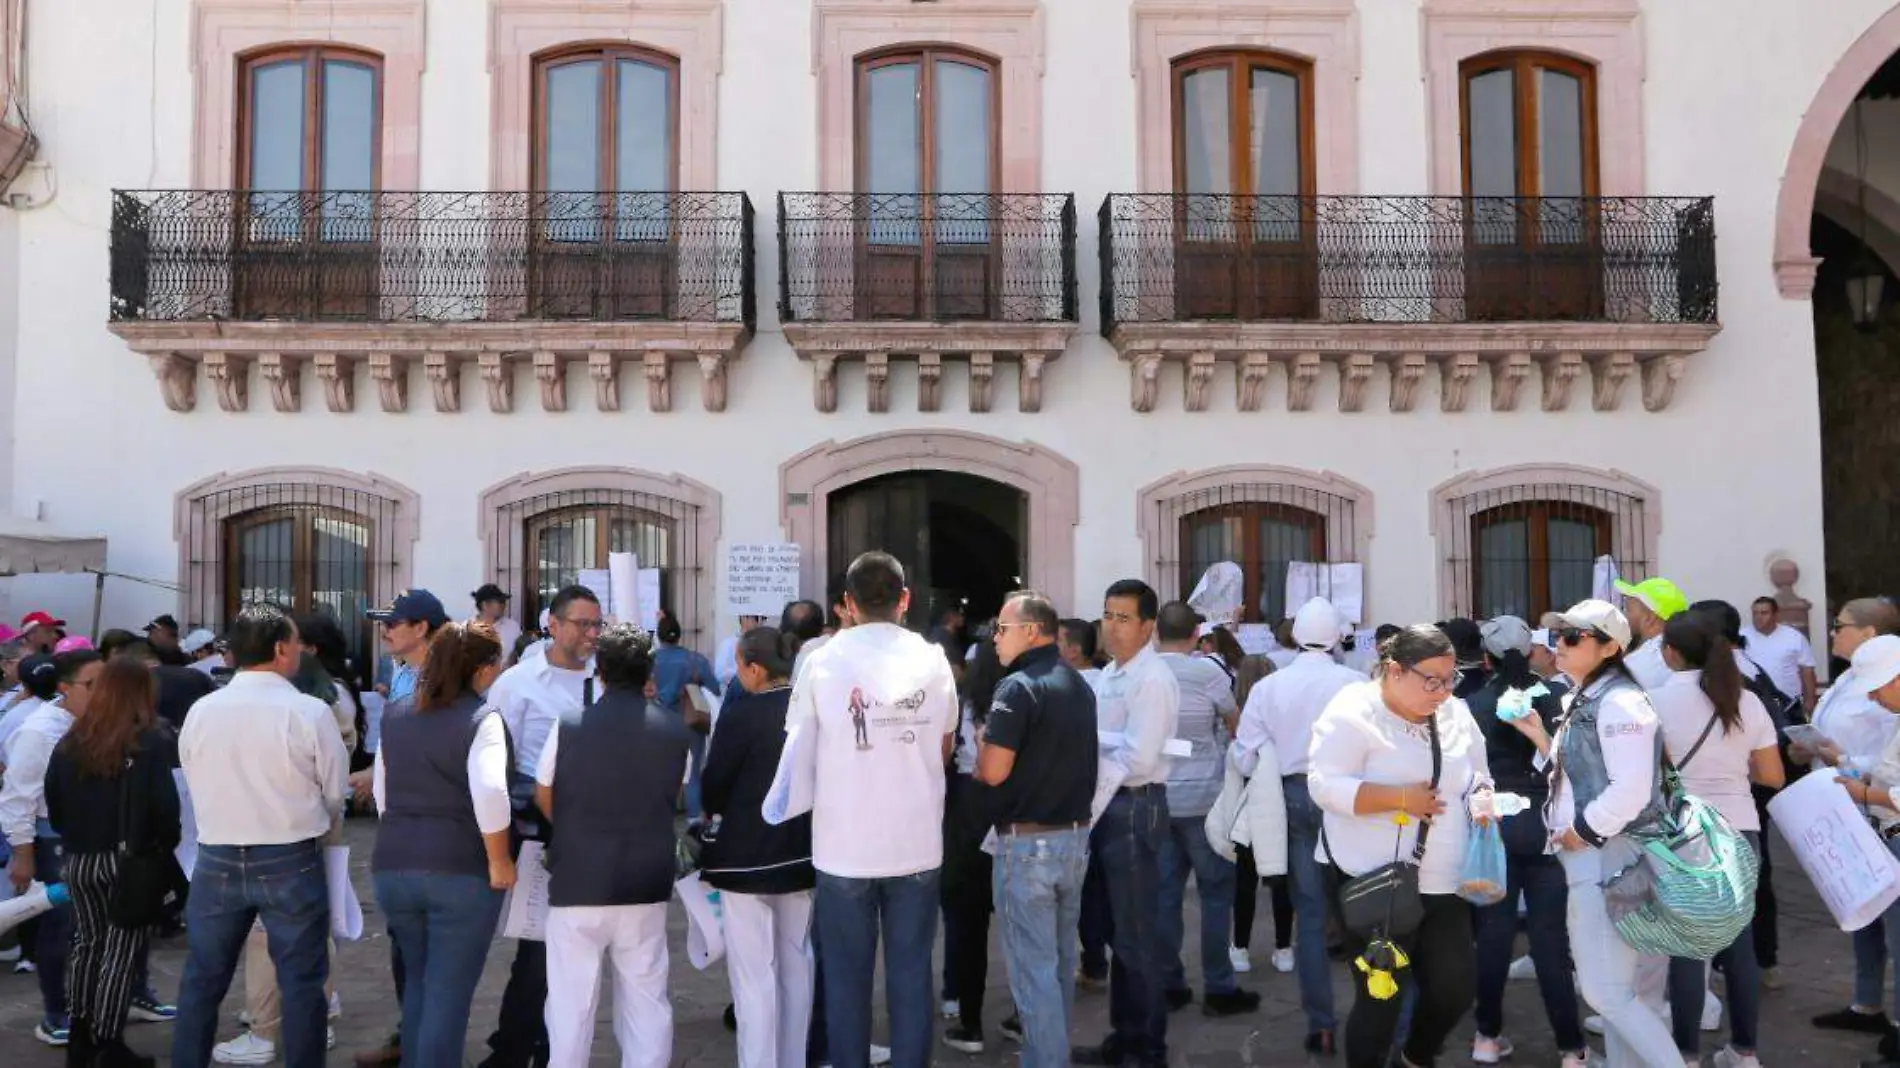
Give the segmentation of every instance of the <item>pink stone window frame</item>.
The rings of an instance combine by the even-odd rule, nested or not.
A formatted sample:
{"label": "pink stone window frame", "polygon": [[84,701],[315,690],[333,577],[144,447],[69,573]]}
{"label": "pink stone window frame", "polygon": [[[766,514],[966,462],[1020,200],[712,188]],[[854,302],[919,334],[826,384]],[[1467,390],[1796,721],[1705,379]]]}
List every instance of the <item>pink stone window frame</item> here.
{"label": "pink stone window frame", "polygon": [[1039,0],[945,0],[922,6],[906,0],[816,0],[813,18],[812,67],[818,90],[819,189],[834,192],[855,192],[857,170],[855,153],[857,57],[896,46],[947,45],[982,53],[998,61],[1000,94],[1000,192],[1038,192],[1041,186],[1041,130],[1045,27]]}
{"label": "pink stone window frame", "polygon": [[1489,52],[1511,49],[1543,50],[1570,56],[1595,65],[1600,195],[1610,197],[1646,195],[1642,95],[1645,72],[1639,0],[1428,0],[1422,12],[1425,79],[1427,84],[1431,158],[1431,193],[1443,196],[1463,196],[1460,64],[1465,60]]}
{"label": "pink stone window frame", "polygon": [[842,442],[826,441],[786,461],[780,468],[781,521],[788,540],[801,546],[801,589],[803,596],[823,602],[829,576],[849,562],[829,560],[829,497],[832,492],[881,475],[907,471],[949,471],[971,474],[1021,490],[1026,496],[1025,578],[1029,586],[1047,595],[1057,606],[1072,606],[1075,593],[1074,533],[1079,520],[1080,469],[1067,458],[1031,441],[1016,442],[962,431],[893,431]]}
{"label": "pink stone window frame", "polygon": [[192,55],[195,98],[192,184],[199,189],[228,189],[234,184],[236,173],[239,57],[272,46],[323,43],[349,47],[376,54],[381,60],[381,188],[395,190],[419,189],[420,111],[421,79],[425,64],[425,0],[334,0],[321,4],[288,0],[195,0],[192,29]]}
{"label": "pink stone window frame", "polygon": [[1314,187],[1320,195],[1358,193],[1358,81],[1360,73],[1359,28],[1354,0],[1322,0],[1293,9],[1260,0],[1214,4],[1176,0],[1138,0],[1131,9],[1133,40],[1132,68],[1137,94],[1138,179],[1141,192],[1174,192],[1173,62],[1181,57],[1210,49],[1256,49],[1296,57],[1313,64]]}
{"label": "pink stone window frame", "polygon": [[625,0],[495,0],[492,7],[489,59],[491,83],[491,189],[524,192],[532,187],[535,57],[559,47],[593,44],[633,45],[668,54],[678,61],[677,189],[691,191],[718,189],[716,129],[718,79],[722,69],[723,11],[721,0],[668,0],[663,4]]}

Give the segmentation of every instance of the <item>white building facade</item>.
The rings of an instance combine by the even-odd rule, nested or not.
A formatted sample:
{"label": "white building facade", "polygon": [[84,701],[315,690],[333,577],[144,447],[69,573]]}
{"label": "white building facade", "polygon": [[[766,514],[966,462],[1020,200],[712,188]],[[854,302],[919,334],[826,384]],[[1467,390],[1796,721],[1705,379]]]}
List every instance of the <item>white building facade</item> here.
{"label": "white building facade", "polygon": [[[1289,561],[1362,563],[1368,623],[1556,608],[1588,592],[1595,558],[1745,605],[1786,558],[1815,604],[1868,591],[1824,589],[1822,457],[1808,225],[1824,170],[1838,178],[1838,127],[1864,81],[1900,43],[1900,18],[1886,0],[1735,0],[1712,23],[1701,5],[1635,0],[143,0],[105,16],[91,5],[12,0],[25,6],[25,46],[8,48],[41,149],[0,208],[0,393],[9,427],[0,481],[13,512],[109,538],[109,570],[161,583],[108,582],[105,625],[132,625],[163,611],[214,627],[250,596],[355,614],[408,585],[434,588],[454,610],[479,583],[502,583],[525,619],[549,590],[622,548],[663,569],[664,598],[703,648],[736,625],[725,598],[727,545],[797,542],[808,596],[862,548],[888,547],[912,565],[922,611],[1027,583],[1090,618],[1108,581],[1136,575],[1177,597],[1216,559],[1243,563],[1251,620],[1278,618]],[[32,575],[0,582],[0,608],[90,618],[90,583]],[[1773,439],[1737,452],[1751,424]]]}

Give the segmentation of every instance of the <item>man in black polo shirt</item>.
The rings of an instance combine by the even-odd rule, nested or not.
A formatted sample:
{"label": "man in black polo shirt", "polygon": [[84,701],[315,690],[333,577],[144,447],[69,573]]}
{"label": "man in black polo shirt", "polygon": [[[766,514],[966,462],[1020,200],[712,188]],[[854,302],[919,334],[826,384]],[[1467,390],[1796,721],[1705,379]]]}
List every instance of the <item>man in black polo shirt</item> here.
{"label": "man in black polo shirt", "polygon": [[1037,593],[1015,593],[999,613],[994,638],[1000,660],[1012,670],[996,690],[974,776],[997,789],[997,830],[1000,839],[994,877],[995,901],[1012,991],[1024,1030],[1023,1068],[1054,1068],[1069,1064],[1068,1016],[1074,990],[1082,886],[1087,867],[1090,812],[1097,779],[1097,735],[1094,693],[1080,675],[1063,661],[1057,646],[1059,618],[1051,602]]}

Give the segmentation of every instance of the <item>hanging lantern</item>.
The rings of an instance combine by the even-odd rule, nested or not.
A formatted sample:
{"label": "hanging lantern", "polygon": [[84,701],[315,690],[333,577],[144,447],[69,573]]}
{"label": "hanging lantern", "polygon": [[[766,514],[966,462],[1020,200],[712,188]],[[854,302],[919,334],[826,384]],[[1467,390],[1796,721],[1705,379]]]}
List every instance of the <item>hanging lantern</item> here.
{"label": "hanging lantern", "polygon": [[1879,325],[1885,280],[1884,274],[1876,267],[1870,264],[1862,264],[1845,282],[1846,295],[1854,326],[1864,331],[1870,331]]}

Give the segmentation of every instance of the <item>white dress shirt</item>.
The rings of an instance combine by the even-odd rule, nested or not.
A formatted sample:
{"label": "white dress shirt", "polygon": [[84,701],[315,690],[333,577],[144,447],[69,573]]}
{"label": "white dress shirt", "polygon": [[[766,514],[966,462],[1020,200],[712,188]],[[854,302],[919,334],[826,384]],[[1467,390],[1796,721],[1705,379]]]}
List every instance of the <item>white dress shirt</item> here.
{"label": "white dress shirt", "polygon": [[1652,691],[1666,685],[1674,672],[1663,659],[1663,640],[1659,637],[1645,639],[1642,644],[1625,656],[1625,667],[1645,691]]}
{"label": "white dress shirt", "polygon": [[738,668],[737,651],[740,635],[731,635],[722,640],[718,646],[713,660],[714,672],[721,685],[722,689],[730,685],[736,677]]}
{"label": "white dress shirt", "polygon": [[1224,778],[1224,755],[1229,737],[1225,723],[1236,711],[1232,679],[1217,661],[1204,656],[1169,652],[1159,654],[1159,658],[1175,677],[1178,695],[1177,732],[1191,747],[1190,755],[1173,759],[1166,789],[1171,817],[1205,816],[1222,790]]}
{"label": "white dress shirt", "polygon": [[1095,683],[1098,731],[1122,735],[1114,747],[1105,747],[1103,755],[1121,766],[1126,772],[1121,786],[1131,788],[1167,782],[1173,761],[1162,752],[1165,744],[1176,735],[1180,698],[1174,675],[1150,645],[1126,663],[1110,662]]}
{"label": "white dress shirt", "polygon": [[6,747],[4,784],[0,784],[0,829],[12,847],[31,845],[35,839],[37,821],[47,816],[44,788],[45,773],[52,754],[75,720],[56,702],[37,704],[8,740]]}
{"label": "white dress shirt", "polygon": [[[508,778],[506,729],[500,715],[485,715],[480,721],[468,752],[466,767],[469,793],[477,825],[483,834],[492,834],[509,829],[512,817]],[[386,811],[384,751],[379,748],[376,753],[373,772],[373,793],[379,812]]]}
{"label": "white dress shirt", "polygon": [[[1647,694],[1624,687],[1603,697],[1597,709],[1596,732],[1608,783],[1601,793],[1584,807],[1583,820],[1597,836],[1606,839],[1622,832],[1651,801],[1659,768],[1655,751],[1655,736],[1661,729],[1660,719]],[[1574,827],[1577,816],[1572,779],[1560,773],[1548,812],[1547,826],[1554,836]],[[1579,856],[1565,859],[1566,874],[1573,880],[1595,874],[1600,859],[1596,850],[1587,848]],[[1582,696],[1575,689],[1563,697],[1566,721],[1553,739],[1551,753],[1560,754],[1571,726],[1567,713]],[[1591,693],[1599,692],[1608,682],[1602,679],[1592,684]]]}
{"label": "white dress shirt", "polygon": [[499,677],[487,694],[487,702],[498,710],[510,736],[514,739],[515,767],[519,774],[529,777],[534,775],[543,749],[551,732],[561,720],[577,718],[584,706],[585,681],[593,677],[594,665],[591,660],[583,669],[565,669],[554,666],[544,655],[531,658],[524,655],[522,660]]}
{"label": "white dress shirt", "polygon": [[[1900,725],[1900,716],[1889,713],[1867,693],[1858,693],[1853,670],[1849,668],[1836,678],[1821,695],[1811,721],[1813,727],[1841,748],[1841,766],[1867,773],[1875,768]],[[1826,765],[1817,759],[1813,765],[1814,770],[1822,770]]]}
{"label": "white dress shirt", "polygon": [[1336,695],[1346,687],[1367,681],[1363,674],[1335,662],[1327,652],[1310,651],[1301,653],[1289,665],[1266,676],[1253,686],[1240,719],[1233,753],[1236,766],[1244,775],[1254,775],[1261,747],[1269,742],[1273,745],[1279,766],[1268,771],[1283,777],[1308,773],[1313,726]]}
{"label": "white dress shirt", "polygon": [[347,792],[348,757],[330,705],[298,691],[287,679],[268,670],[240,670],[225,687],[195,703],[179,737],[179,757],[191,797],[200,845],[218,846],[282,845],[318,839],[330,831],[333,817],[340,812]]}
{"label": "white dress shirt", "polygon": [[28,694],[23,696],[7,710],[4,716],[0,716],[0,769],[6,765],[5,751],[8,742],[32,711],[44,703],[40,698]]}

